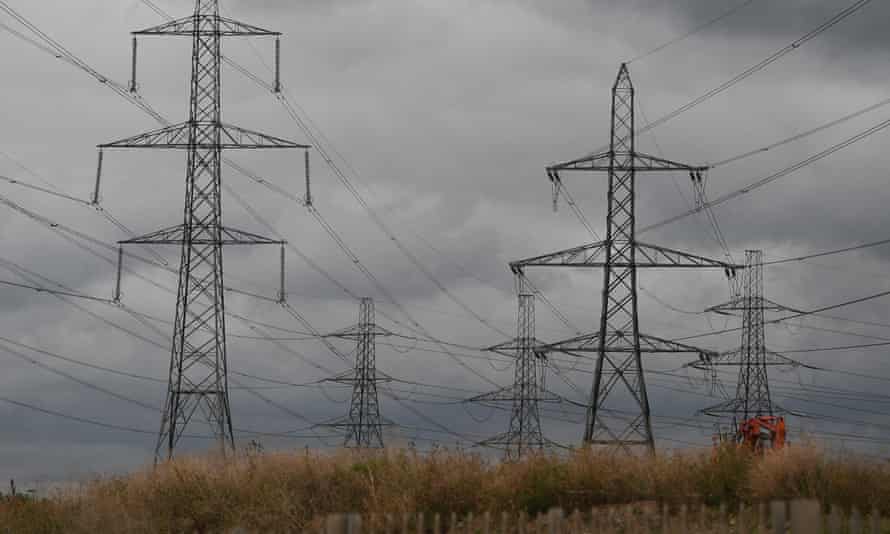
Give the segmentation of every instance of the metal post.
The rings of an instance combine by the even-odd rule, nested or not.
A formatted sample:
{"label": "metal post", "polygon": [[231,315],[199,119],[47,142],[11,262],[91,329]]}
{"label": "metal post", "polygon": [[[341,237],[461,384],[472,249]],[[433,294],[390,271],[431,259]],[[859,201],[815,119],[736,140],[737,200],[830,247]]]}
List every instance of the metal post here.
{"label": "metal post", "polygon": [[770,511],[772,531],[775,534],[786,534],[786,505],[785,501],[777,500],[770,503]]}
{"label": "metal post", "polygon": [[311,188],[311,180],[310,155],[308,149],[305,153],[305,197],[304,202],[307,207],[312,207],[313,203],[312,193]]}
{"label": "metal post", "polygon": [[344,429],[346,433],[343,445],[348,448],[369,449],[379,449],[384,447],[382,427],[389,425],[380,414],[377,383],[389,381],[388,377],[379,375],[376,368],[376,338],[380,336],[388,336],[392,333],[376,325],[374,300],[369,298],[363,298],[360,302],[359,321],[357,325],[332,336],[356,341],[356,357],[353,370],[327,381],[352,385],[352,394],[348,416],[325,426]]}
{"label": "metal post", "polygon": [[547,392],[545,386],[545,370],[546,360],[536,353],[537,340],[535,330],[535,297],[530,290],[529,285],[522,272],[518,270],[515,275],[515,282],[518,295],[517,333],[514,339],[486,350],[510,357],[515,359],[514,376],[512,385],[494,392],[474,397],[466,401],[479,404],[507,403],[512,407],[508,430],[502,434],[481,442],[480,445],[503,447],[506,460],[518,460],[530,454],[538,453],[546,449],[547,442],[543,434],[539,408],[539,404],[545,402],[559,402],[559,397]]}
{"label": "metal post", "polygon": [[276,38],[275,43],[275,74],[274,93],[278,94],[282,92],[281,79],[281,45],[280,38]]}
{"label": "metal post", "polygon": [[124,261],[123,252],[123,247],[119,245],[118,250],[118,257],[116,275],[116,279],[115,288],[113,294],[113,300],[115,303],[119,303],[121,299],[122,271],[123,259]]}
{"label": "metal post", "polygon": [[97,170],[95,184],[93,194],[91,200],[91,204],[94,206],[98,206],[100,202],[100,192],[102,173],[103,169],[104,151],[99,148],[98,155]]}
{"label": "metal post", "polygon": [[695,353],[704,361],[712,356],[710,352],[641,333],[639,321],[637,273],[640,268],[676,267],[730,269],[727,263],[657,246],[641,243],[636,240],[636,177],[639,172],[691,172],[706,169],[636,152],[635,107],[635,90],[626,64],[622,64],[612,88],[610,143],[608,151],[548,167],[548,178],[557,185],[562,172],[579,171],[607,173],[608,179],[606,240],[511,263],[514,272],[529,267],[602,268],[604,278],[598,331],[536,348],[538,354],[559,353],[574,357],[596,354],[596,369],[592,386],[583,439],[586,445],[616,447],[629,452],[632,447],[642,447],[654,454],[654,440],[642,357],[642,353]]}
{"label": "metal post", "polygon": [[134,36],[132,39],[132,57],[131,76],[129,89],[130,93],[134,93],[134,94],[138,91],[137,80],[137,58],[138,46],[137,37]]}
{"label": "metal post", "polygon": [[287,299],[286,284],[286,255],[285,244],[282,244],[280,250],[280,280],[279,303],[282,304],[286,303]]}
{"label": "metal post", "polygon": [[[123,245],[175,245],[180,249],[179,280],[171,350],[168,392],[155,451],[155,461],[172,458],[193,417],[203,415],[219,447],[225,452],[234,452],[234,437],[228,389],[228,365],[223,258],[223,247],[229,245],[280,245],[281,241],[223,226],[222,177],[223,151],[233,149],[307,149],[307,146],[229,125],[222,120],[222,40],[227,37],[276,36],[280,33],[220,17],[218,0],[194,0],[193,15],[133,33],[137,35],[187,36],[191,41],[190,113],[187,121],[144,134],[102,145],[99,149],[144,148],[183,150],[188,156],[182,224],[122,242]],[[134,38],[132,89],[136,90],[136,62],[138,46]],[[100,150],[100,169],[93,200],[97,203],[102,156]]]}

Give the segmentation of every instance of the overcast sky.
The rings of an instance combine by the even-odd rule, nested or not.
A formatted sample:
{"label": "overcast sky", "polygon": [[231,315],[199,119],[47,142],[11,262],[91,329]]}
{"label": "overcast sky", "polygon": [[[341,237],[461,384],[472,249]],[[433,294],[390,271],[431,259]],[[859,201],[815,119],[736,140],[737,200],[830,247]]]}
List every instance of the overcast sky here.
{"label": "overcast sky", "polygon": [[[370,205],[449,294],[444,293],[396,247],[315,154],[313,190],[317,208],[391,294],[434,336],[467,347],[493,346],[515,331],[516,302],[507,262],[593,241],[565,204],[554,214],[544,166],[586,154],[609,141],[609,92],[620,64],[687,33],[741,1],[415,0],[223,0],[225,15],[283,32],[283,79],[303,118],[311,120]],[[144,434],[99,428],[5,404],[0,405],[0,477],[33,481],[66,479],[136,468],[151,460],[164,395],[174,297],[131,274],[124,277],[124,306],[155,318],[139,321],[120,308],[3,287],[1,337],[85,362],[158,379],[150,381],[124,377],[23,350],[33,360],[140,403],[124,401],[1,351],[0,397],[110,424],[145,430]],[[638,139],[640,151],[704,165],[781,140],[887,98],[888,5],[875,2],[756,75]],[[154,120],[79,70],[1,30],[3,81],[0,174],[87,199],[95,179],[96,145],[153,129]],[[767,261],[886,238],[888,133],[879,133],[811,166],[715,209],[736,260],[748,249],[764,249]],[[745,70],[827,20],[847,2],[753,0],[726,19],[630,66],[642,122],[655,120]],[[437,345],[386,339],[378,350],[378,368],[394,377],[465,390],[390,385],[403,403],[382,397],[384,415],[407,428],[390,432],[390,443],[456,443],[434,421],[474,441],[506,430],[508,412],[463,405],[457,399],[489,391],[513,378],[509,360],[488,361],[466,348],[443,355]],[[322,332],[336,331],[357,321],[358,304],[346,293],[377,298],[381,326],[408,335],[407,321],[362,274],[303,207],[229,171],[223,181],[330,278],[289,251],[287,276],[290,304]],[[21,1],[8,4],[103,74],[123,84],[129,75],[129,32],[164,21],[139,0]],[[229,311],[285,330],[256,329],[230,318],[229,363],[233,371],[298,383],[314,382],[347,367],[315,340],[270,342],[255,337],[291,337],[305,329],[275,304],[230,294]],[[154,150],[106,154],[102,200],[108,212],[139,234],[180,222],[184,155]],[[853,420],[850,424],[792,417],[794,432],[890,436],[882,398],[867,403],[833,387],[879,395],[887,382],[834,373],[791,370],[772,374],[774,400],[797,413]],[[0,212],[1,257],[81,293],[110,297],[115,266],[6,205]],[[810,309],[886,290],[887,247],[766,268],[766,296],[791,307]],[[642,330],[672,339],[739,325],[734,320],[695,313],[729,298],[722,272],[642,272]],[[317,422],[346,413],[349,392],[337,386],[294,388],[236,376],[231,395],[236,428],[280,434]],[[648,378],[659,447],[709,444],[712,421],[695,413],[721,399],[696,373],[689,380],[655,373]],[[882,342],[889,327],[838,320],[890,323],[886,299],[833,311],[834,319],[812,317],[768,328],[768,344],[776,351]],[[822,150],[889,117],[889,106],[768,153],[715,169],[708,176],[708,196],[719,197]],[[188,40],[145,38],[140,47],[140,95],[172,121],[186,120],[189,58]],[[230,68],[224,71],[224,120],[302,143],[306,137],[273,97]],[[534,271],[531,278],[580,331],[593,331],[599,319],[600,271]],[[112,245],[127,236],[90,207],[1,183],[0,196]],[[689,209],[693,194],[687,175],[640,175],[637,219],[644,226]],[[228,285],[272,297],[277,293],[277,250],[227,251]],[[642,240],[717,258],[723,255],[703,215],[645,234]],[[301,153],[231,154],[243,166],[296,195],[303,195]],[[884,348],[794,354],[810,365],[886,377]],[[599,236],[604,228],[605,175],[573,174],[565,181]],[[562,376],[548,376],[550,389],[576,402],[586,403],[593,361],[562,361]],[[583,411],[566,404],[544,407],[546,435],[566,445],[580,442]],[[273,42],[230,40],[223,52],[269,81]],[[225,224],[258,233],[269,233],[230,196],[225,202]],[[538,337],[552,341],[575,335],[539,302]],[[167,288],[175,288],[175,275],[131,260],[127,267]],[[884,445],[823,438],[825,446],[883,454]],[[739,343],[737,332],[695,340],[709,349],[730,350]],[[663,355],[646,360],[649,370],[673,372],[689,359]],[[193,8],[187,0],[154,0],[162,9],[181,17]],[[317,440],[261,438],[268,447],[320,446]],[[487,327],[454,302],[449,293],[494,327]],[[156,250],[176,267],[176,250]],[[96,244],[85,244],[108,259],[114,254]],[[192,440],[188,450],[207,448],[207,440]],[[7,269],[0,280],[24,281]],[[22,29],[1,12],[0,22]],[[255,436],[239,432],[242,446]]]}

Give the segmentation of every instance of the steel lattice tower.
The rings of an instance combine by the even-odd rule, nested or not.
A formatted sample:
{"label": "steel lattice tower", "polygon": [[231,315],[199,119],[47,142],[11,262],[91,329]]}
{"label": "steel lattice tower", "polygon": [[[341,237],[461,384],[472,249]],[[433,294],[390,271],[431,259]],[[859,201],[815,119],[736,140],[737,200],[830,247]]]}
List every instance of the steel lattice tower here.
{"label": "steel lattice tower", "polygon": [[472,398],[468,402],[484,404],[495,403],[509,403],[511,407],[511,416],[507,432],[481,442],[480,446],[503,447],[507,460],[517,460],[528,454],[543,451],[548,444],[543,434],[539,410],[539,402],[558,402],[559,398],[546,390],[546,361],[543,355],[536,352],[535,348],[540,345],[535,335],[535,297],[528,289],[524,282],[524,277],[517,275],[518,300],[517,333],[516,338],[487,350],[515,358],[514,377],[512,385],[497,391]]}
{"label": "steel lattice tower", "polygon": [[729,314],[740,312],[742,316],[741,342],[739,349],[723,354],[707,363],[695,363],[696,367],[712,370],[720,366],[739,367],[738,380],[734,397],[727,401],[703,410],[708,415],[731,418],[733,428],[737,431],[740,423],[754,417],[774,414],[784,411],[771,401],[768,374],[768,368],[772,366],[797,366],[797,362],[782,355],[768,350],[765,339],[766,311],[796,311],[768,300],[764,295],[763,266],[763,253],[759,250],[748,250],[746,254],[746,264],[740,283],[740,293],[729,302],[707,309],[716,313]]}
{"label": "steel lattice tower", "polygon": [[337,338],[355,340],[357,345],[354,370],[348,374],[331,379],[328,381],[352,385],[352,393],[348,417],[325,426],[346,429],[344,446],[348,448],[371,449],[384,447],[382,427],[391,425],[381,417],[377,387],[378,383],[390,381],[390,378],[378,372],[376,368],[376,338],[380,336],[389,336],[393,333],[376,326],[374,301],[368,297],[360,300],[359,321],[357,325],[332,336]]}
{"label": "steel lattice tower", "polygon": [[183,223],[120,244],[173,245],[181,247],[178,289],[169,373],[169,385],[156,452],[156,460],[171,457],[197,411],[203,413],[223,452],[235,449],[228,390],[223,261],[223,247],[227,245],[281,245],[282,242],[223,226],[222,217],[222,151],[232,149],[290,148],[309,149],[305,146],[223,123],[221,109],[221,45],[224,37],[277,36],[281,34],[220,17],[218,0],[196,0],[193,15],[134,33],[134,35],[186,36],[192,40],[189,121],[100,146],[99,149],[136,148],[179,149],[187,152],[187,166]]}
{"label": "steel lattice tower", "polygon": [[513,270],[519,272],[529,267],[549,267],[604,268],[604,278],[599,331],[538,348],[545,352],[559,352],[582,357],[591,353],[597,354],[596,367],[583,439],[585,444],[616,446],[626,450],[633,446],[643,446],[654,453],[654,441],[650,416],[650,407],[643,370],[642,353],[698,353],[703,360],[711,356],[707,351],[641,333],[638,318],[637,273],[638,268],[719,268],[731,273],[735,265],[636,241],[636,174],[642,172],[687,172],[697,180],[707,168],[687,165],[637,152],[635,130],[635,90],[626,64],[622,64],[612,90],[611,137],[608,151],[549,167],[548,176],[558,193],[561,182],[561,173],[574,171],[603,172],[609,176],[605,241],[512,263]]}

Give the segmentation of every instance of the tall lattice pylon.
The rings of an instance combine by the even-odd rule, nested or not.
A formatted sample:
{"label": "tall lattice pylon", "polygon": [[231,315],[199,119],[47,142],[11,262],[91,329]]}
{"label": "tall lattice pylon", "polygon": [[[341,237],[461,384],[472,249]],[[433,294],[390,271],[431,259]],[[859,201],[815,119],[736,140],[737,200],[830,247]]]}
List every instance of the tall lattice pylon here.
{"label": "tall lattice pylon", "polygon": [[544,451],[550,442],[544,438],[538,404],[546,402],[559,402],[559,397],[548,392],[546,388],[546,360],[544,355],[536,352],[535,348],[542,344],[536,339],[535,328],[535,296],[528,288],[522,275],[517,273],[518,304],[517,331],[516,339],[491,347],[489,351],[515,358],[514,377],[512,385],[491,393],[470,398],[468,402],[483,404],[500,403],[508,403],[512,406],[508,430],[504,433],[479,443],[478,445],[503,449],[507,460],[517,460],[529,454]]}
{"label": "tall lattice pylon", "polygon": [[763,263],[763,253],[759,250],[748,250],[746,254],[746,264],[740,282],[740,293],[728,302],[708,309],[712,312],[733,315],[740,312],[742,318],[741,341],[739,348],[704,363],[698,362],[693,366],[710,370],[722,367],[739,367],[738,380],[734,397],[724,402],[702,410],[706,414],[729,419],[733,430],[730,435],[734,436],[741,423],[754,417],[775,415],[785,411],[772,402],[767,368],[778,366],[798,366],[797,362],[778,353],[768,350],[766,343],[765,325],[767,312],[796,311],[771,301],[764,296]]}
{"label": "tall lattice pylon", "polygon": [[[224,226],[222,219],[222,152],[229,149],[294,148],[309,149],[305,146],[223,123],[221,109],[221,45],[224,37],[245,36],[277,36],[281,34],[220,17],[218,0],[196,0],[193,15],[134,33],[138,35],[164,35],[189,37],[192,42],[190,112],[188,121],[108,144],[100,145],[100,149],[133,148],[181,149],[187,154],[184,218],[183,223],[120,244],[173,245],[182,247],[167,396],[156,451],[156,460],[171,458],[197,412],[202,412],[223,452],[235,449],[228,390],[223,263],[223,247],[227,245],[284,245],[280,242]],[[200,426],[195,433],[207,430]]]}
{"label": "tall lattice pylon", "polygon": [[330,336],[345,339],[356,340],[356,353],[354,370],[328,381],[352,385],[352,394],[348,416],[325,426],[346,429],[344,446],[348,448],[367,449],[384,448],[383,427],[392,425],[381,416],[377,385],[391,380],[388,376],[378,372],[376,366],[376,338],[382,336],[390,336],[392,333],[376,325],[374,300],[364,297],[360,302],[359,321],[357,325]]}
{"label": "tall lattice pylon", "polygon": [[636,151],[634,89],[626,63],[622,64],[612,90],[611,137],[609,150],[547,168],[548,176],[556,189],[561,185],[561,173],[574,171],[605,172],[609,179],[605,241],[512,263],[513,272],[532,267],[604,268],[602,311],[597,332],[541,347],[542,351],[563,353],[582,357],[590,353],[596,354],[596,369],[589,403],[583,441],[589,445],[616,446],[628,451],[634,446],[642,446],[654,452],[654,441],[642,357],[643,353],[698,353],[703,360],[709,358],[710,352],[639,332],[637,274],[638,268],[720,268],[731,274],[734,265],[636,241],[636,174],[642,172],[687,172],[697,181],[707,167],[697,167],[647,155]]}

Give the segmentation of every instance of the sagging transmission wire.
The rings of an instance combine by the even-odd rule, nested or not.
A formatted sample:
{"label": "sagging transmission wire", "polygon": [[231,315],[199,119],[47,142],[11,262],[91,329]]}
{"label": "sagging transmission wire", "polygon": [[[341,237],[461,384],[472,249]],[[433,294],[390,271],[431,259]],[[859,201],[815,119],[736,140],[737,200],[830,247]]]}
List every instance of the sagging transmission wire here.
{"label": "sagging transmission wire", "polygon": [[[370,270],[367,269],[317,210],[309,206],[310,210],[319,222],[358,268],[388,299],[392,303],[398,307],[401,306]],[[340,351],[324,336],[309,323],[307,319],[285,301],[281,305],[284,310],[311,332],[325,345],[327,349],[340,359],[349,362],[348,358]],[[414,321],[415,328],[425,339],[442,346],[444,354],[448,354],[464,368],[479,378],[495,386],[499,385],[473,369],[446,348],[447,343],[433,337]],[[281,237],[279,232],[256,210],[230,188],[225,189],[246,212],[259,224],[275,236]],[[342,290],[352,297],[357,300],[357,296],[333,277],[325,270],[287,241],[286,246],[335,283]],[[382,311],[382,315],[394,323],[408,326]]]}
{"label": "sagging transmission wire", "polygon": [[[30,404],[5,397],[0,397],[0,402],[4,402],[18,407],[53,416],[63,419],[108,429],[112,430],[157,436],[157,431],[145,430],[127,426],[114,424],[64,413]],[[316,437],[314,436],[297,436],[290,432],[284,433],[272,433],[249,431],[238,429],[236,431],[241,434],[300,439],[306,439]],[[191,434],[184,434],[183,437],[190,439],[202,439],[215,440],[219,437],[209,435]],[[331,447],[328,443],[324,445]],[[329,439],[337,436],[330,436]]]}
{"label": "sagging transmission wire", "polygon": [[[19,161],[6,153],[1,154],[26,172],[47,185],[52,189],[35,185],[18,179],[0,175],[0,179],[8,184],[43,193],[75,203],[98,213],[119,230],[132,239],[138,236],[133,231],[114,216],[104,207],[99,204],[96,198],[92,201],[83,199],[61,192],[48,180],[36,173]],[[162,265],[170,265],[164,258],[148,245],[139,246]]]}
{"label": "sagging transmission wire", "polygon": [[[57,294],[53,295],[62,301],[112,328],[160,349],[166,351],[169,347],[118,324],[72,301],[67,297]],[[273,401],[267,397],[240,383],[234,379],[230,379],[233,383],[270,405],[298,419],[310,422],[305,416]],[[21,276],[30,282],[36,284],[41,281],[51,283],[68,290],[64,285],[47,279],[11,262],[0,260],[1,263],[11,268]],[[142,324],[149,327],[156,335],[166,339],[165,333],[143,322]],[[252,375],[245,375],[255,379],[262,379]],[[242,374],[231,370],[231,374],[237,375]]]}
{"label": "sagging transmission wire", "polygon": [[431,336],[430,335],[430,337],[431,337]]}
{"label": "sagging transmission wire", "polygon": [[121,401],[135,405],[153,412],[161,412],[162,410],[160,406],[150,404],[134,399],[77,377],[71,374],[55,368],[12,348],[0,343],[0,350],[40,368],[69,380],[77,383],[86,388],[105,394]]}
{"label": "sagging transmission wire", "polygon": [[[27,355],[22,352],[13,349],[0,343],[0,351],[5,352],[47,371],[79,384],[84,387],[99,392],[117,399],[140,407],[155,413],[159,413],[162,411],[161,407],[146,403],[95,384],[53,367]],[[47,355],[51,353],[9,340],[2,338],[3,341],[43,354]],[[271,433],[259,432],[248,430],[238,429],[240,433],[272,435]],[[61,359],[71,362],[83,363],[72,359],[53,354],[52,356]],[[109,371],[106,367],[104,370]],[[98,366],[90,366],[98,368]]]}
{"label": "sagging transmission wire", "polygon": [[[637,130],[638,134],[644,133],[660,126],[735,86],[757,73],[788,55],[798,50],[805,44],[833,28],[841,22],[867,6],[872,0],[857,0],[796,40],[771,54],[762,60],[696,98],[654,121],[642,128]],[[588,155],[592,156],[601,153],[609,149],[609,146],[602,146]]]}
{"label": "sagging transmission wire", "polygon": [[[691,174],[695,201],[690,201],[683,192],[672,172],[670,178],[676,190],[690,208],[707,203],[706,185],[706,175]],[[730,265],[735,265],[736,262],[714,211],[708,207],[705,212],[707,222],[711,228],[715,242],[720,246],[726,259]],[[651,130],[647,132],[652,138],[659,156],[663,158],[667,157],[662,149],[655,132]],[[637,105],[644,122],[644,126],[651,124],[646,114],[641,100],[637,96]],[[734,292],[734,277],[728,280],[732,292]]]}
{"label": "sagging transmission wire", "polygon": [[[80,359],[75,358],[22,343],[12,339],[0,336],[0,341],[24,349],[71,364],[119,376],[132,379],[161,384],[166,384],[167,380],[162,378],[134,373],[96,364]],[[276,384],[275,388],[305,388],[318,387],[321,381],[298,383],[266,378],[230,370],[233,374],[265,382],[270,382]],[[239,386],[231,389],[240,389]]]}
{"label": "sagging transmission wire", "polygon": [[[117,330],[163,350],[167,350],[167,347],[136,332],[111,321],[71,301],[64,294],[73,293],[73,290],[30,271],[21,266],[1,259],[0,263],[4,264],[38,288],[40,282],[48,282],[61,287],[63,291],[46,291],[97,320]],[[244,389],[264,402],[295,418],[309,422],[312,422],[301,414],[275,402],[251,388],[240,384],[237,380],[231,379],[238,389]],[[239,375],[258,380],[286,385],[294,385],[291,383],[274,380],[235,371],[229,371],[235,375]],[[165,333],[140,320],[143,325],[148,327],[156,334],[161,337],[166,337]],[[102,302],[114,305],[127,311],[129,310],[118,303],[96,299]],[[275,343],[281,348],[292,354],[296,354],[293,350],[283,345]],[[316,366],[331,374],[333,371],[322,366]],[[157,286],[165,290],[172,291],[172,289]],[[95,255],[100,253],[88,249]],[[250,328],[256,330],[252,324]],[[459,435],[448,430],[447,432]],[[308,361],[303,357],[303,361]]]}
{"label": "sagging transmission wire", "polygon": [[669,47],[679,43],[730,17],[756,1],[757,0],[745,0],[742,2],[732,6],[727,10],[701,24],[697,25],[689,31],[681,35],[669,40],[638,55],[627,61],[628,64],[645,59]]}
{"label": "sagging transmission wire", "polygon": [[[40,37],[62,56],[69,59],[69,62],[88,73],[102,83],[107,84],[115,90],[115,92],[129,101],[136,104],[163,125],[171,124],[166,119],[156,112],[140,97],[135,97],[127,91],[119,84],[114,83],[108,84],[108,78],[99,73],[56,42],[34,25],[10,8],[6,3],[0,0],[0,7]],[[245,173],[242,167],[227,159],[225,162],[236,170],[245,174],[250,178],[273,191],[280,194],[285,191],[251,173]],[[473,373],[494,385],[497,385],[473,370],[468,368]],[[254,76],[255,81],[263,83],[268,88],[272,87]],[[433,336],[424,330],[425,335],[434,340]],[[161,14],[157,6],[152,6],[155,11]],[[457,360],[460,365],[467,367],[465,363]],[[226,58],[227,63],[235,63]],[[332,165],[334,161],[326,158]],[[169,15],[164,15],[169,19]]]}
{"label": "sagging transmission wire", "polygon": [[[85,233],[74,229],[27,209],[16,203],[0,195],[0,202],[8,207],[32,220],[45,226],[77,247],[113,266],[116,265],[116,260],[105,255],[84,244],[77,241],[79,239],[103,248],[109,251],[118,251],[117,248]],[[143,275],[124,266],[123,271],[138,278],[159,290],[175,295],[175,289],[163,285]],[[160,265],[146,258],[130,253],[124,252],[125,255],[131,258],[161,269],[172,274],[176,274],[175,270],[167,266]],[[242,294],[258,299],[278,303],[275,299],[227,286],[226,291]],[[100,301],[109,300],[76,293],[72,289],[63,293],[69,296]],[[18,284],[19,287],[41,291],[46,291],[45,289]],[[251,322],[249,319],[226,312],[226,313],[243,321]],[[318,338],[319,334],[316,330],[312,335]],[[116,303],[126,310],[129,310],[121,304]],[[303,331],[298,334],[306,335]]]}
{"label": "sagging transmission wire", "polygon": [[59,295],[75,298],[94,301],[109,304],[113,304],[112,300],[80,293],[49,289],[39,286],[0,280],[0,285],[8,286],[23,289],[31,290],[40,293]]}
{"label": "sagging transmission wire", "polygon": [[[871,0],[858,0],[834,15],[815,28],[793,42],[769,55],[758,63],[744,70],[730,79],[680,107],[656,120],[649,123],[636,133],[644,133],[656,128],[740,83],[791,53],[797,51],[805,44],[831,29],[869,4]],[[711,166],[722,166],[803,138],[846,121],[883,106],[886,102],[875,105],[838,120],[779,142],[769,146],[723,160]],[[608,150],[609,146],[603,146],[590,153],[591,156]],[[569,198],[563,186],[560,190],[565,198]],[[731,12],[718,18],[715,22],[735,11],[730,9]],[[658,50],[652,50],[648,55]],[[634,60],[643,58],[639,57]]]}
{"label": "sagging transmission wire", "polygon": [[876,103],[805,131],[767,145],[709,164],[711,169],[731,164],[750,157],[768,152],[776,148],[798,141],[872,112],[877,110],[890,104],[890,98],[886,98]]}
{"label": "sagging transmission wire", "polygon": [[725,194],[687,211],[640,229],[637,233],[644,233],[673,223],[710,208],[715,207],[744,195],[794,173],[858,142],[884,130],[890,126],[890,119],[887,119],[849,138],[805,159],[751,183],[744,187]]}
{"label": "sagging transmission wire", "polygon": [[[138,107],[159,121],[164,121],[162,116],[136,96],[130,93],[125,86],[103,75],[86,63],[23,16],[8,5],[6,1],[0,0],[0,9],[39,38],[46,46],[40,48],[45,51],[84,71],[104,85],[132,104]],[[36,44],[31,40],[27,41]]]}
{"label": "sagging transmission wire", "polygon": [[[445,295],[467,313],[483,325],[505,337],[511,336],[477,313],[455,295],[406,247],[365,199],[327,151],[321,139],[302,117],[297,108],[289,99],[283,87],[281,92],[275,93],[272,86],[257,76],[249,75],[250,79],[275,95],[293,121],[298,125],[331,170],[378,227],[403,254]],[[302,205],[307,208],[316,220],[354,265],[396,309],[402,313],[417,332],[433,342],[439,342],[394,296],[361,261],[330,224],[312,204],[304,201]],[[482,375],[455,356],[451,354],[453,360],[466,370],[493,386],[500,387],[497,383]],[[250,72],[242,67],[239,71]],[[443,343],[444,352],[449,352]],[[228,59],[229,64],[235,63]],[[353,174],[358,173],[352,168]]]}
{"label": "sagging transmission wire", "polygon": [[[165,334],[142,320],[140,316],[146,316],[125,306],[121,303],[106,299],[79,294],[73,290],[26,269],[19,265],[0,259],[0,263],[5,265],[21,276],[28,276],[28,281],[38,279],[44,282],[48,282],[63,288],[59,290],[48,289],[33,282],[36,285],[27,285],[10,282],[6,284],[59,296],[64,296],[91,300],[115,306],[128,313],[145,326],[152,330],[161,337],[166,338]],[[47,225],[57,231],[66,231],[77,238],[86,239],[95,244],[101,245],[103,242],[79,232],[73,230],[33,212],[22,209],[15,210]],[[174,289],[162,285],[136,272],[129,272],[156,288],[175,295]],[[239,315],[227,312],[227,314],[246,323],[250,329],[256,331],[255,324],[272,327],[272,325],[261,324]],[[278,347],[296,356],[303,361],[313,365],[306,357],[281,344],[275,343]],[[81,246],[87,252],[104,260],[110,264],[114,264],[113,260],[90,248]],[[133,331],[125,329],[124,331],[131,336],[135,336],[160,348],[165,349],[162,345],[155,343]],[[313,328],[312,338],[321,338],[321,334]],[[269,379],[252,375],[244,375],[252,378],[269,381]],[[256,336],[260,339],[267,341],[273,341],[267,336]],[[306,335],[306,333],[287,330],[288,332]],[[86,311],[96,318],[105,321],[101,317]],[[123,328],[118,325],[110,324],[106,320],[106,324]],[[71,236],[63,235],[70,241]],[[151,317],[152,320],[159,321],[159,319]],[[104,245],[108,248],[113,249],[110,245]],[[245,374],[232,371],[235,374]],[[81,308],[81,312],[86,310]],[[230,287],[225,289],[232,290]]]}
{"label": "sagging transmission wire", "polygon": [[[102,74],[56,41],[19,13],[14,10],[5,1],[0,0],[0,9],[11,16],[39,38],[45,45],[14,30],[10,34],[22,38],[26,42],[55,57],[81,70],[102,84],[108,87],[128,102],[135,105],[163,126],[169,126],[173,124],[157,111],[138,93],[132,93],[121,84]],[[229,158],[225,157],[223,161],[227,166],[242,175],[273,191],[280,193],[286,193],[280,188],[246,169]],[[7,25],[0,25],[0,28],[9,29]]]}
{"label": "sagging transmission wire", "polygon": [[641,133],[658,127],[672,120],[678,116],[692,109],[738,84],[789,54],[797,51],[805,44],[831,29],[838,24],[870,4],[872,0],[857,0],[837,13],[814,29],[808,32],[793,42],[774,52],[758,63],[746,69],[735,76],[680,107],[652,122],[644,128]]}
{"label": "sagging transmission wire", "polygon": [[[274,94],[292,120],[301,130],[337,178],[378,227],[410,262],[451,301],[479,322],[493,331],[509,338],[509,335],[476,312],[454,294],[420,261],[395,234],[386,222],[364,198],[346,174],[335,161],[332,154],[343,160],[352,174],[358,176],[358,172],[334,146],[329,153],[327,147],[333,145],[317,126],[310,125],[307,112],[291,101],[287,88],[282,85],[277,93],[274,87],[242,66],[227,57],[226,62],[260,87]],[[401,304],[396,302],[391,294],[361,262],[357,256],[316,208],[304,199],[302,205],[307,208],[323,228],[353,263],[385,297],[417,327],[421,325],[413,320]],[[271,72],[271,67],[258,55],[261,63]]]}
{"label": "sagging transmission wire", "polygon": [[[812,310],[798,312],[774,319],[764,321],[766,325],[782,323],[797,318],[815,315],[827,311],[858,304],[881,298],[890,295],[890,290],[888,290],[831,305],[825,306]],[[672,340],[678,342],[734,332],[741,331],[742,327],[736,327],[679,338]]]}
{"label": "sagging transmission wire", "polygon": [[[262,88],[274,94],[292,119],[300,128],[313,144],[330,168],[378,226],[413,264],[452,301],[483,325],[505,337],[511,336],[492,324],[459,299],[432,274],[420,261],[393,233],[382,219],[364,199],[326,150],[325,146],[331,143],[318,128],[310,128],[308,120],[304,121],[296,106],[290,101],[284,88],[276,92],[274,87],[242,66],[228,58],[224,58],[225,62]],[[331,225],[312,204],[305,199],[296,201],[307,208],[319,224],[357,268],[381,293],[392,304],[405,316],[418,332],[434,342],[439,341],[418,322],[363,263]],[[499,385],[480,374],[455,357],[456,362],[476,376],[493,385]],[[252,210],[248,210],[255,218],[270,230],[275,230]],[[358,174],[345,158],[333,148],[334,153],[343,160],[353,173]],[[160,11],[153,5],[148,6],[169,20],[173,18],[168,14]],[[555,308],[550,301],[545,299],[546,303],[553,309],[559,318],[566,319]],[[574,330],[578,330],[565,320],[565,324]],[[261,63],[271,70],[258,54]],[[288,199],[295,200],[292,195],[284,194]],[[387,316],[396,324],[401,323]],[[294,312],[288,305],[287,311]],[[247,208],[246,203],[241,202],[242,206]],[[588,222],[587,228],[593,232]],[[450,352],[442,346],[446,353]]]}
{"label": "sagging transmission wire", "polygon": [[796,262],[800,262],[821,257],[836,255],[890,244],[890,239],[883,239],[877,241],[831,250],[819,252],[801,256],[785,258],[764,262],[763,265],[766,266],[777,265]]}

